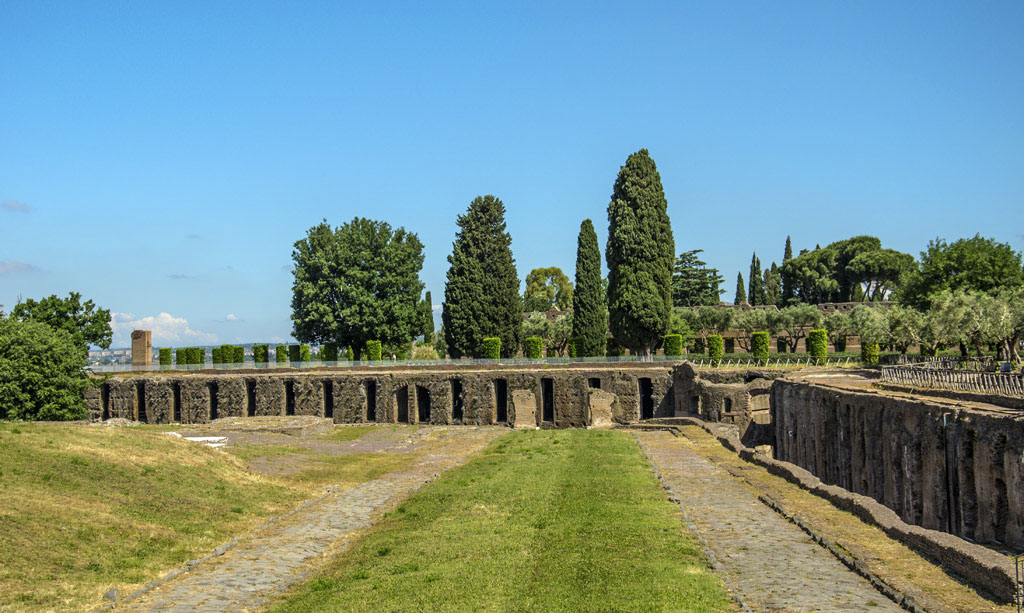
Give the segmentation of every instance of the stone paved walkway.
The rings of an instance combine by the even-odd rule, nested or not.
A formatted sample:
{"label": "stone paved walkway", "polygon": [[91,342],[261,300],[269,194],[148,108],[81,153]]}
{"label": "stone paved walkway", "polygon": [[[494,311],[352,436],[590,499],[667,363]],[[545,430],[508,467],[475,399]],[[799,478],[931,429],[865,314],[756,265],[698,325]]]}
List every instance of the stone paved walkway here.
{"label": "stone paved walkway", "polygon": [[667,483],[713,551],[733,588],[737,590],[751,609],[761,611],[895,611],[902,610],[871,586],[869,582],[847,568],[800,529],[761,503],[754,494],[736,482],[725,472],[686,447],[685,441],[666,431],[637,431],[636,435],[653,466]]}
{"label": "stone paved walkway", "polygon": [[458,427],[437,433],[444,441],[433,446],[412,466],[333,494],[299,511],[278,524],[242,541],[215,562],[204,564],[126,605],[125,609],[135,611],[234,611],[255,609],[265,603],[270,595],[302,579],[311,569],[311,563],[324,553],[342,551],[351,543],[357,532],[372,525],[381,515],[440,473],[458,464],[508,430],[496,427],[476,428]]}

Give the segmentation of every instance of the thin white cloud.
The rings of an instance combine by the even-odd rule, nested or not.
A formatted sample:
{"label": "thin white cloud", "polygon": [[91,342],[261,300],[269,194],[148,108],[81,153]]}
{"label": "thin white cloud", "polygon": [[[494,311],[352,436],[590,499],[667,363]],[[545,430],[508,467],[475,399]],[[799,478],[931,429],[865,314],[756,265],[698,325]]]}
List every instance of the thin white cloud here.
{"label": "thin white cloud", "polygon": [[432,311],[438,311],[442,310],[443,305],[437,304],[439,305],[432,305]]}
{"label": "thin white cloud", "polygon": [[232,322],[242,321],[241,320],[238,316],[232,313],[228,313],[225,317],[225,321]]}
{"label": "thin white cloud", "polygon": [[111,313],[111,327],[113,331],[113,347],[125,347],[130,345],[130,334],[134,329],[152,330],[152,343],[156,346],[212,345],[217,343],[218,338],[215,334],[192,329],[186,319],[177,317],[165,312],[155,316],[137,318],[131,313]]}
{"label": "thin white cloud", "polygon": [[180,280],[188,278],[185,274],[179,273],[175,273],[168,275],[170,279],[176,280]]}
{"label": "thin white cloud", "polygon": [[26,204],[18,201],[11,200],[3,202],[2,209],[13,212],[28,213],[33,209]]}
{"label": "thin white cloud", "polygon": [[24,272],[36,272],[40,270],[37,267],[31,264],[23,262],[7,260],[2,260],[0,263],[0,275],[11,273]]}

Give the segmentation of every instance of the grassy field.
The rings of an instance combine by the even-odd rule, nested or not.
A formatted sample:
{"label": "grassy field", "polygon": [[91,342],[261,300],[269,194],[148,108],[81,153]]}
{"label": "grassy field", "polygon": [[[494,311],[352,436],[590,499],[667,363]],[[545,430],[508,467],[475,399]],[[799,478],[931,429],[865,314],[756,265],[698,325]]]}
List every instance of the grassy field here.
{"label": "grassy field", "polygon": [[[62,424],[0,423],[0,610],[89,610],[100,604],[102,593],[113,587],[127,593],[263,522],[265,518],[285,512],[322,485],[362,482],[414,460],[415,454],[364,453],[333,456],[296,447],[266,445],[234,448],[228,454],[160,432],[168,428],[112,428]],[[250,458],[293,455],[302,468],[288,474],[262,476],[246,468]],[[354,431],[343,436],[363,435]]]}
{"label": "grassy field", "polygon": [[441,610],[550,611],[669,610],[714,611],[732,608],[719,578],[709,569],[692,536],[684,531],[676,508],[667,499],[631,437],[627,433],[578,430],[512,432],[487,448],[483,453],[429,485],[388,516],[349,551],[332,560],[317,576],[288,594],[276,606],[275,611],[346,610]]}

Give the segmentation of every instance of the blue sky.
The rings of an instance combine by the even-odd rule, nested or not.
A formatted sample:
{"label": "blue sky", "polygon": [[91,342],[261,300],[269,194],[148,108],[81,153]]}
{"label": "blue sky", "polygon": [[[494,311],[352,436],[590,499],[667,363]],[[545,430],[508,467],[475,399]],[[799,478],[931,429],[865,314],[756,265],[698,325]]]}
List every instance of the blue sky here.
{"label": "blue sky", "polygon": [[457,216],[477,194],[493,193],[504,201],[521,279],[534,267],[556,265],[572,275],[579,222],[593,218],[603,250],[612,182],[629,153],[648,147],[662,174],[678,252],[698,248],[724,274],[728,300],[754,249],[765,266],[780,258],[787,233],[797,250],[863,233],[878,235],[886,246],[917,254],[936,236],[952,239],[981,233],[1024,250],[1024,2],[689,3],[317,3],[99,3],[3,2],[0,13],[0,304],[74,290],[119,314],[114,346],[125,346],[131,326],[152,326],[156,345],[287,340],[290,336],[291,245],[323,217],[335,225],[362,215],[416,231],[427,248],[422,278],[439,305]]}

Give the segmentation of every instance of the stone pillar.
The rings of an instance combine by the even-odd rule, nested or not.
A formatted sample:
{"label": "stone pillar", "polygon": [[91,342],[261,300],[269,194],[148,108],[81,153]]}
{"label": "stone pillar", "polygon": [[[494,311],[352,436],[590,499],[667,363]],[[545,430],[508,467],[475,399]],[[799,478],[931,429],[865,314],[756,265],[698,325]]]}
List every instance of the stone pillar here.
{"label": "stone pillar", "polygon": [[511,409],[513,413],[513,420],[512,424],[514,429],[532,428],[537,429],[537,403],[535,394],[531,391],[525,390],[516,390],[511,393],[512,403]]}
{"label": "stone pillar", "polygon": [[596,389],[591,389],[589,393],[589,400],[590,422],[588,427],[594,429],[609,429],[614,428],[617,424],[613,421],[612,414],[613,414],[612,407],[616,399],[615,395],[609,392]]}
{"label": "stone pillar", "polygon": [[152,362],[152,352],[151,331],[147,330],[135,330],[131,333],[132,349],[132,366],[149,366]]}

